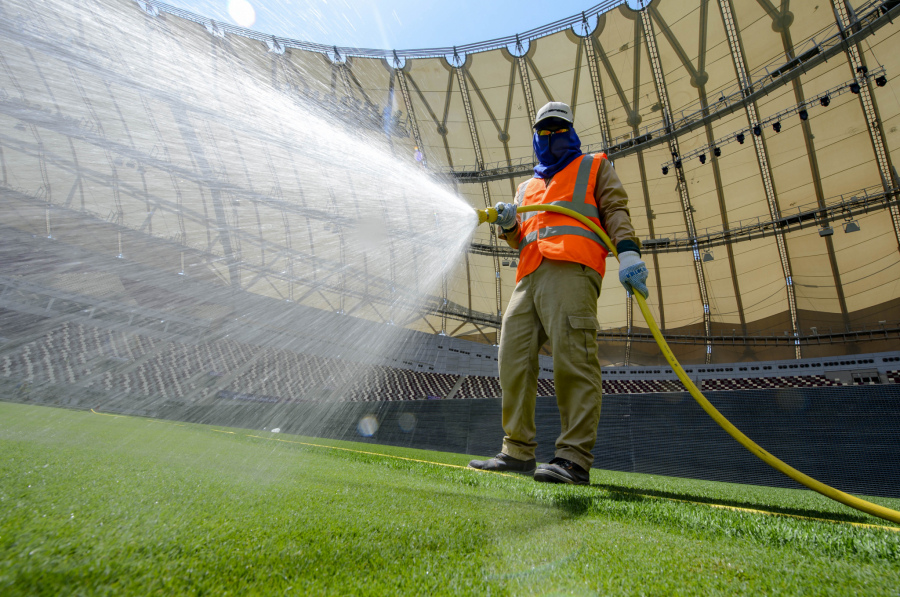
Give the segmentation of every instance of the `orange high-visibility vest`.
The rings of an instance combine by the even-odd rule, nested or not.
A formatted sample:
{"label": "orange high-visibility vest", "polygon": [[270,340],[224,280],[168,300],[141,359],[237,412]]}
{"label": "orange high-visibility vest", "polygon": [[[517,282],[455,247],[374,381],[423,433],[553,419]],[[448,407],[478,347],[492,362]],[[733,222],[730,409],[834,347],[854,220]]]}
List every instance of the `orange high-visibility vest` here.
{"label": "orange high-visibility vest", "polygon": [[[516,283],[537,269],[544,257],[554,260],[575,262],[594,269],[603,276],[605,272],[608,249],[597,235],[581,222],[566,215],[549,212],[528,212],[522,214],[519,235],[519,259],[516,277]],[[606,154],[595,155],[583,155],[573,161],[554,176],[546,187],[542,179],[532,178],[519,186],[516,198],[517,205],[558,205],[575,211],[587,217],[600,227],[599,210],[594,193],[597,173]]]}

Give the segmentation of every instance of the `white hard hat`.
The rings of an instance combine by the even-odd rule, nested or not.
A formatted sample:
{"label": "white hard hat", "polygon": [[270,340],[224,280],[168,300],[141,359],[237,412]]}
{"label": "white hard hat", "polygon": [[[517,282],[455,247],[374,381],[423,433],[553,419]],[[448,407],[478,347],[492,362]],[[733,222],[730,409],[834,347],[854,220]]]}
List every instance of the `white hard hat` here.
{"label": "white hard hat", "polygon": [[574,117],[571,109],[567,104],[560,102],[549,102],[538,111],[533,127],[535,127],[543,120],[550,118],[560,118],[570,123],[574,123]]}

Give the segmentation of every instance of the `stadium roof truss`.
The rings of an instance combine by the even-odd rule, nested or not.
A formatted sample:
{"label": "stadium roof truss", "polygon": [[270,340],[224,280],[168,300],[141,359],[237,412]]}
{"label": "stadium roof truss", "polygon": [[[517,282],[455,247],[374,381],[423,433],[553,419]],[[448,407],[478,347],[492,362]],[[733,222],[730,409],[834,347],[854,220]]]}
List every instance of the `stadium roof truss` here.
{"label": "stadium roof truss", "polygon": [[[629,194],[633,221],[643,241],[650,277],[651,307],[666,333],[683,340],[675,351],[687,361],[737,360],[721,338],[777,334],[781,358],[801,357],[816,329],[831,329],[831,352],[855,338],[853,330],[900,319],[900,180],[892,162],[900,146],[900,104],[895,93],[880,92],[900,70],[900,52],[892,51],[900,2],[828,0],[820,4],[765,0],[654,0],[639,10],[616,0],[601,3],[580,14],[525,33],[465,46],[403,51],[341,48],[267,35],[218,22],[154,1],[97,0],[88,4],[98,20],[139,19],[169,43],[207,47],[217,68],[231,71],[237,90],[244,72],[263,79],[287,96],[312,99],[360,127],[383,132],[394,154],[411,162],[416,151],[432,173],[477,208],[510,199],[534,167],[530,127],[537,107],[550,100],[572,105],[579,135],[590,151],[608,153]],[[19,183],[3,162],[2,183],[14,202],[46,210],[46,236],[52,236],[53,213],[86,211],[93,184],[113,184],[104,225],[117,240],[134,231],[165,237],[182,260],[203,264],[222,284],[386,321],[388,307],[369,294],[347,291],[344,268],[321,262],[312,268],[313,284],[300,264],[315,263],[319,229],[334,219],[286,198],[277,173],[291,158],[255,129],[238,132],[259,142],[275,186],[256,190],[237,173],[220,170],[221,159],[191,150],[190,135],[239,147],[235,140],[216,139],[217,130],[196,130],[176,98],[158,95],[101,48],[55,55],[53,63],[34,58],[47,50],[38,22],[3,20],[0,50],[0,150],[19,152],[38,164],[34,184]],[[425,331],[496,341],[503,309],[514,286],[516,256],[488,226],[478,230],[468,254],[413,321],[396,322]],[[601,341],[626,364],[645,358],[634,352],[647,336],[625,291],[609,277],[600,301]],[[126,101],[139,107],[143,121],[103,121],[81,83],[86,66],[103,77],[115,114]],[[226,228],[241,200],[281,221],[279,235]],[[80,96],[84,109],[76,114],[35,106],[33,97],[53,97],[49,80],[65,78],[68,95]],[[8,52],[31,54],[33,80],[24,81],[1,55]],[[177,148],[162,130],[159,106],[166,105],[186,145]],[[772,346],[744,340],[737,356],[749,360]],[[135,126],[150,127],[151,148],[130,140]],[[212,208],[199,214],[185,198],[200,193]],[[192,152],[194,169],[176,167],[171,155]],[[166,234],[153,231],[161,213],[174,214]],[[196,235],[206,236],[205,248],[177,248]],[[215,124],[214,107],[201,116]]]}

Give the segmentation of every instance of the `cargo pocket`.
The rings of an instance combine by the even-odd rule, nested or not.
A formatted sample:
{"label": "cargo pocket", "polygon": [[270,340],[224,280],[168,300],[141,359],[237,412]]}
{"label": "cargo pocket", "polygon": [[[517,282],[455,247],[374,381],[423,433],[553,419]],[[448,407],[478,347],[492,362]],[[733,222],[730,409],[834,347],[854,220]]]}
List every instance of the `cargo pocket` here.
{"label": "cargo pocket", "polygon": [[579,350],[584,356],[585,362],[590,363],[597,360],[597,354],[596,333],[599,328],[599,324],[595,316],[581,316],[569,315],[568,319],[570,327],[574,330],[572,334],[573,339],[579,346]]}
{"label": "cargo pocket", "polygon": [[592,316],[578,316],[570,315],[568,318],[570,326],[575,329],[597,331],[599,328],[599,324],[596,318]]}

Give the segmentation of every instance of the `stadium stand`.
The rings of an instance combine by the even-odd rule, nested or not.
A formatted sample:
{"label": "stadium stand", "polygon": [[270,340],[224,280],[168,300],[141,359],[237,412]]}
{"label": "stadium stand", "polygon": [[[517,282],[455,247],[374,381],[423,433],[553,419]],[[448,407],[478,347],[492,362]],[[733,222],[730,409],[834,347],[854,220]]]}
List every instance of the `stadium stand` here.
{"label": "stadium stand", "polygon": [[[23,384],[69,384],[122,395],[132,394],[170,399],[199,399],[210,393],[228,400],[287,402],[302,400],[377,401],[499,398],[501,394],[498,376],[464,375],[459,372],[415,371],[419,365],[390,366],[349,361],[248,344],[225,338],[199,342],[159,338],[120,329],[113,330],[74,322],[66,322],[14,348],[15,339],[5,338],[0,375]],[[745,391],[765,389],[809,388],[900,383],[900,373],[893,364],[900,358],[892,355],[862,355],[851,361],[827,361],[802,365],[835,369],[830,373],[787,375],[796,364],[761,365],[751,374],[748,367],[724,366],[708,369],[713,378],[705,378],[699,369],[688,369],[706,391]],[[610,369],[602,382],[604,394],[642,394],[684,392],[684,386],[667,370],[634,367]],[[554,396],[553,378],[538,379],[538,396]],[[479,352],[487,349],[475,344]]]}
{"label": "stadium stand", "polygon": [[770,378],[748,378],[704,380],[702,386],[702,390],[730,390],[728,391],[759,389],[798,388],[839,386],[844,384],[837,381],[829,380],[822,375],[815,376],[778,377]]}

